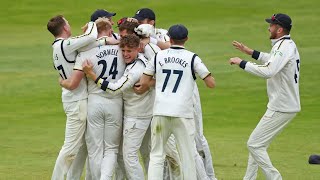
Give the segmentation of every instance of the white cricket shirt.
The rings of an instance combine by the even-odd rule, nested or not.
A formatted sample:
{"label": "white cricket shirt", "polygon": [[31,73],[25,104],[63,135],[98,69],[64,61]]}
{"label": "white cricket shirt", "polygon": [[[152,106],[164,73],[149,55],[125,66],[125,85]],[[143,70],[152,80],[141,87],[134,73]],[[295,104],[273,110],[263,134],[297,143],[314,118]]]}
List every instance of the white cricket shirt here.
{"label": "white cricket shirt", "polygon": [[[115,82],[122,77],[123,74],[126,67],[126,65],[123,59],[122,53],[118,45],[107,45],[103,46],[99,46],[88,51],[82,52],[78,54],[77,61],[74,68],[82,71],[82,65],[85,60],[89,59],[93,65],[93,70],[98,77],[105,79],[111,82]],[[117,98],[122,96],[122,93],[116,96],[109,94],[105,93],[102,89],[100,89],[92,79],[88,79],[88,94],[97,94],[104,97],[111,98]]]}
{"label": "white cricket shirt", "polygon": [[[77,54],[77,50],[95,41],[97,37],[97,30],[95,22],[89,22],[87,31],[83,35],[75,37],[67,38],[69,39],[58,38],[54,41],[52,45],[53,51],[53,59],[54,67],[59,73],[62,78],[66,79],[70,77],[72,73],[76,59]],[[70,91],[62,87],[62,102],[72,102],[87,98],[87,93],[86,82],[83,78],[79,85],[76,89]]]}
{"label": "white cricket shirt", "polygon": [[195,72],[203,79],[209,75],[210,73],[199,57],[195,54],[185,49],[181,46],[172,46],[171,48],[164,50],[158,52],[151,63],[148,64],[144,72],[145,75],[155,76],[156,79],[155,92],[156,93],[155,98],[153,115],[158,115],[176,117],[189,118],[193,118],[193,103],[192,99],[195,80]]}
{"label": "white cricket shirt", "polygon": [[266,53],[255,51],[252,57],[253,57],[265,64],[260,65],[250,62],[246,63],[244,70],[255,75],[265,78],[267,78],[267,90],[269,101],[267,107],[271,110],[283,112],[298,112],[301,110],[300,101],[299,91],[300,65],[300,58],[298,50],[293,40],[291,40],[290,35],[288,35],[273,41],[275,42],[272,48],[270,53]]}
{"label": "white cricket shirt", "polygon": [[154,98],[154,94],[152,90],[150,90],[140,95],[136,94],[133,90],[133,85],[139,81],[144,71],[147,63],[148,65],[148,60],[144,58],[140,53],[138,58],[131,63],[127,65],[124,73],[122,77],[118,80],[114,82],[98,82],[98,86],[99,86],[106,91],[106,94],[116,95],[123,92],[124,108],[124,116],[128,117],[139,118],[144,118],[151,117],[152,113]]}

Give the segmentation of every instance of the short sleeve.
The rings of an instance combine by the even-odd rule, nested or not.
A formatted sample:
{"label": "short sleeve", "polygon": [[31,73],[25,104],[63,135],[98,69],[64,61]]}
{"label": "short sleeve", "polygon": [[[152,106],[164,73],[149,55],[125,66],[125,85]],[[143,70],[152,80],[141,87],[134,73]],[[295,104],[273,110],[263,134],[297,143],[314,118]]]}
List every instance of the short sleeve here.
{"label": "short sleeve", "polygon": [[202,79],[206,78],[207,76],[211,74],[200,58],[197,55],[194,60],[194,69],[195,73],[197,73],[200,77]]}
{"label": "short sleeve", "polygon": [[82,53],[79,53],[76,58],[76,61],[73,69],[76,70],[81,70],[82,71],[83,70],[82,65],[84,61],[84,58],[82,58]]}
{"label": "short sleeve", "polygon": [[155,72],[155,67],[157,54],[155,54],[155,55],[150,62],[151,63],[148,63],[143,73],[143,74],[151,76],[154,76]]}

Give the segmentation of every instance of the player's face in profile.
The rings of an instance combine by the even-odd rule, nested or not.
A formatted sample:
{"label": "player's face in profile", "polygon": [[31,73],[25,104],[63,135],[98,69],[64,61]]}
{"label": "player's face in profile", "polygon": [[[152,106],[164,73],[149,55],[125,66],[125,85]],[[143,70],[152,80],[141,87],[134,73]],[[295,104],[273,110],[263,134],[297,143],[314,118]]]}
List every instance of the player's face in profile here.
{"label": "player's face in profile", "polygon": [[120,49],[122,49],[122,53],[125,63],[128,64],[130,63],[137,57],[139,52],[139,48],[138,47],[132,48],[131,48],[127,46],[124,47]]}
{"label": "player's face in profile", "polygon": [[122,38],[127,35],[128,35],[126,28],[125,30],[119,31],[119,34],[121,38]]}
{"label": "player's face in profile", "polygon": [[270,37],[268,38],[273,39],[277,39],[277,34],[279,27],[277,24],[270,24],[268,29],[270,33]]}

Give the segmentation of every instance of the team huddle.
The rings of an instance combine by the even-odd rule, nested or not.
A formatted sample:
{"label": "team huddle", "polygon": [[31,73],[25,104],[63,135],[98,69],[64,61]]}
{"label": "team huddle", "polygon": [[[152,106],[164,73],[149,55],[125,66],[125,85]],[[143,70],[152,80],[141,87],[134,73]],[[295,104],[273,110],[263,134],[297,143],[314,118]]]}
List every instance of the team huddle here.
{"label": "team huddle", "polygon": [[[112,19],[116,14],[103,10],[96,10],[91,16],[90,22],[83,27],[84,34],[79,36],[71,37],[71,29],[67,20],[61,15],[55,16],[49,20],[47,27],[56,39],[53,43],[53,63],[60,76],[59,83],[62,88],[62,97],[63,107],[67,117],[64,143],[57,158],[52,175],[52,180],[79,179],[85,166],[86,180],[106,180],[117,179],[140,180],[144,179],[157,180],[181,179],[186,180],[216,180],[210,149],[207,141],[203,134],[202,113],[199,93],[196,82],[196,74],[202,79],[208,88],[215,88],[215,80],[198,55],[188,50],[184,46],[188,38],[188,29],[183,25],[179,24],[171,26],[168,30],[155,28],[156,15],[150,8],[143,8],[138,10],[132,18],[123,18],[118,21],[118,34],[113,31],[112,27],[114,23]],[[297,88],[299,77],[299,68],[295,75],[296,84],[287,84],[288,88],[294,87],[295,92],[289,95],[298,97],[289,102],[292,108],[289,115],[278,114],[277,118],[285,121],[281,126],[272,132],[272,137],[266,139],[267,143],[291,120],[300,109],[299,93]],[[257,164],[249,171],[251,175],[244,179],[255,179],[258,165],[264,170],[268,179],[281,179],[281,176],[269,175],[267,170],[276,171],[271,163],[266,165],[259,159],[261,151],[257,152],[249,148],[249,161]],[[269,54],[255,51],[235,41],[233,45],[238,49],[257,58],[264,58],[268,68],[272,67],[279,72],[281,68],[272,66],[275,57],[268,62]],[[250,63],[239,58],[230,58],[230,64],[237,64],[247,71],[257,75],[267,73],[260,69],[265,67]],[[273,56],[284,54],[289,57],[287,52],[281,50],[280,46],[288,36],[280,36],[278,48]],[[267,114],[272,116],[279,109],[273,109],[274,102],[268,107]],[[270,25],[279,25],[273,18]],[[287,113],[284,103],[281,113]],[[292,58],[299,59],[299,53],[289,51],[297,54]],[[286,62],[282,62],[282,68],[286,66]],[[276,83],[280,76],[272,83]]]}

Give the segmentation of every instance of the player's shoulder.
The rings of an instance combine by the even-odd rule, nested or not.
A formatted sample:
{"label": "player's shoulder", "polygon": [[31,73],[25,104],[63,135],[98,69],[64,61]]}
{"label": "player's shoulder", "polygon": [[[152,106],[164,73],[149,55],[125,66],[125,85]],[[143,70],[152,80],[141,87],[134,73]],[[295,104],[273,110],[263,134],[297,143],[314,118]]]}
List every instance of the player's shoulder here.
{"label": "player's shoulder", "polygon": [[121,48],[117,45],[102,45],[104,46],[99,46],[100,49],[113,49],[118,50]]}
{"label": "player's shoulder", "polygon": [[78,53],[77,57],[86,57],[91,56],[97,52],[99,51],[99,47],[95,47],[86,51],[80,52]]}
{"label": "player's shoulder", "polygon": [[156,28],[156,34],[167,35],[168,31],[165,29],[160,28]]}
{"label": "player's shoulder", "polygon": [[145,49],[145,51],[153,51],[155,53],[159,52],[161,49],[156,45],[151,43],[147,43],[149,44],[146,44]]}
{"label": "player's shoulder", "polygon": [[137,60],[136,58],[137,63],[141,64],[145,66],[147,66],[148,62],[148,60],[143,54],[139,53],[138,56]]}

